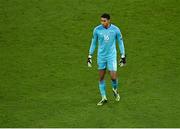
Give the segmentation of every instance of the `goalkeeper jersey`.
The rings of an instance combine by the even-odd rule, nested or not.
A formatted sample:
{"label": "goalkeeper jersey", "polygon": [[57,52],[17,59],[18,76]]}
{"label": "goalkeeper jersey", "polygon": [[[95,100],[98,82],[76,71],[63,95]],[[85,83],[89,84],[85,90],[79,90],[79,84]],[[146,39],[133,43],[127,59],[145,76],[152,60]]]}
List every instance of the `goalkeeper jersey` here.
{"label": "goalkeeper jersey", "polygon": [[126,56],[125,55],[125,50],[123,41],[122,36],[122,35],[119,28],[116,26],[112,24],[109,24],[111,25],[107,28],[106,28],[102,25],[100,25],[94,28],[92,42],[91,40],[91,45],[89,50],[89,54],[92,55],[93,55],[95,49],[98,43],[98,51],[97,56],[98,60],[103,60],[116,59],[117,55],[116,46],[116,41],[118,41],[118,45],[120,50],[121,56],[122,57]]}

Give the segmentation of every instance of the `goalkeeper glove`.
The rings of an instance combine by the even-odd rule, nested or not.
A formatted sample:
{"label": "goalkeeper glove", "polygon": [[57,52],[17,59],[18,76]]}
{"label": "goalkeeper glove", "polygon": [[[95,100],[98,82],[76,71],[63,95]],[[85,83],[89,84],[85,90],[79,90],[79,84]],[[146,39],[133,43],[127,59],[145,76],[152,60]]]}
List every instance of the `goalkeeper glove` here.
{"label": "goalkeeper glove", "polygon": [[90,54],[88,57],[87,64],[88,62],[88,67],[92,67],[92,56]]}
{"label": "goalkeeper glove", "polygon": [[120,67],[121,67],[125,66],[126,62],[126,56],[122,56],[119,63]]}

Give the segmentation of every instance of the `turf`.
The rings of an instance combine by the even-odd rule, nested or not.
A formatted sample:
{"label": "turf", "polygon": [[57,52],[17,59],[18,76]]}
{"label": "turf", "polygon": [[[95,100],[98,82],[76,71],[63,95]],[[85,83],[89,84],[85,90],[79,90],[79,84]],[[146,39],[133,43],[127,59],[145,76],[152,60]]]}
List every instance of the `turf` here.
{"label": "turf", "polygon": [[[180,21],[180,15],[179,0],[101,0],[103,1],[82,0],[0,0],[0,127],[153,127],[180,127],[180,93],[180,44]],[[112,94],[109,75],[106,76],[107,89],[109,102],[102,107],[97,107],[96,104],[100,99],[98,88],[98,77],[96,61],[96,52],[93,58],[93,68],[87,68],[86,61],[92,35],[92,31],[95,26],[99,24],[99,16],[105,12],[111,13],[112,22],[121,28],[125,45],[127,56],[127,66],[123,68],[118,68],[120,87],[121,101],[118,103],[115,102]]]}

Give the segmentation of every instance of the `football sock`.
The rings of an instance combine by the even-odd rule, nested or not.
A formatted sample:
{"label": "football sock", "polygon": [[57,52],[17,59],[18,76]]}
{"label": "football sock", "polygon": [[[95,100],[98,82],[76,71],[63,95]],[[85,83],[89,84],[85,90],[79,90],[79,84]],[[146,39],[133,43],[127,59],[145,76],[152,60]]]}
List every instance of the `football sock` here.
{"label": "football sock", "polygon": [[106,89],[105,82],[104,80],[100,81],[99,82],[99,88],[102,98],[105,98],[106,100],[106,94],[105,87]]}
{"label": "football sock", "polygon": [[118,87],[118,79],[112,80],[114,79],[111,80],[112,86],[113,89],[117,89]]}

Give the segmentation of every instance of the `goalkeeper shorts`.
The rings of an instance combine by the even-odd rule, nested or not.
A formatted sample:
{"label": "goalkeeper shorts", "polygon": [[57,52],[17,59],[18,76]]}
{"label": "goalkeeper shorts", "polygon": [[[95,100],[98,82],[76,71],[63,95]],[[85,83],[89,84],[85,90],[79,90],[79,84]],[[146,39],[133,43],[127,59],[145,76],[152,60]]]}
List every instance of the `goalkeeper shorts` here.
{"label": "goalkeeper shorts", "polygon": [[117,60],[115,59],[111,60],[113,59],[109,60],[99,60],[98,63],[98,68],[99,70],[108,69],[110,71],[117,71]]}

